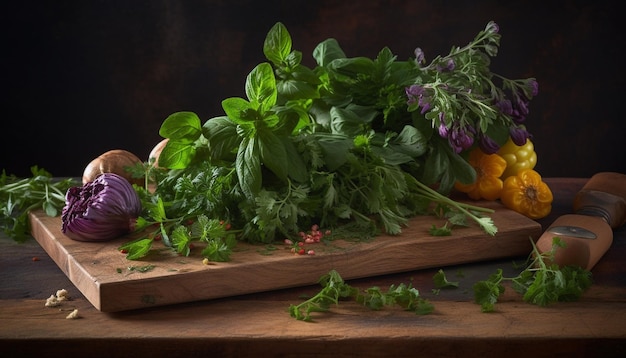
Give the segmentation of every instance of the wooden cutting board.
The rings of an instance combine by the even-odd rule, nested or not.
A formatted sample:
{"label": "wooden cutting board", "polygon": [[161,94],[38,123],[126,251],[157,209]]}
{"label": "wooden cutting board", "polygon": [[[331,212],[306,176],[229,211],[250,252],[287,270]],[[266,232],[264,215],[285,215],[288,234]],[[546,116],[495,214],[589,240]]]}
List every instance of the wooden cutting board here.
{"label": "wooden cutting board", "polygon": [[[71,240],[61,232],[61,217],[49,217],[39,210],[30,214],[32,235],[73,283],[96,308],[105,313],[209,299],[316,284],[321,276],[335,268],[344,279],[351,279],[502,258],[528,255],[531,250],[530,238],[537,240],[541,233],[541,227],[538,223],[504,207],[496,202],[477,203],[496,210],[491,216],[499,230],[495,236],[488,236],[477,226],[454,228],[452,236],[436,237],[428,235],[428,229],[434,224],[441,226],[443,222],[431,216],[414,217],[399,236],[380,236],[368,241],[336,240],[327,245],[320,243],[312,245],[316,255],[296,255],[283,245],[275,245],[275,250],[269,250],[268,246],[239,243],[229,262],[204,264],[198,250],[187,257],[180,256],[165,247],[154,254],[140,261],[130,261],[116,248],[131,239],[123,237],[106,243],[88,243]],[[143,272],[137,268],[153,266],[151,270]]]}

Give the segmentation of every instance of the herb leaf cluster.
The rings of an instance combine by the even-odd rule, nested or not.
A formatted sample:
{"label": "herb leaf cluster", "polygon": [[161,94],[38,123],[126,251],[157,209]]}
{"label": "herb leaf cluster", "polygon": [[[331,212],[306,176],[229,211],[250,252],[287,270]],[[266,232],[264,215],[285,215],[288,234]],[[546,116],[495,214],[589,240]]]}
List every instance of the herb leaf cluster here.
{"label": "herb leaf cluster", "polygon": [[289,314],[295,319],[309,322],[313,321],[312,313],[328,311],[332,305],[337,305],[343,300],[352,299],[366,307],[372,310],[380,310],[386,307],[397,305],[408,311],[411,311],[417,314],[428,314],[432,312],[434,308],[432,304],[420,296],[419,291],[410,285],[404,284],[392,285],[386,290],[376,287],[371,287],[362,291],[346,283],[336,270],[330,270],[329,273],[322,276],[319,281],[322,288],[318,293],[299,304],[289,306]]}
{"label": "herb leaf cluster", "polygon": [[[270,28],[262,50],[268,61],[257,65],[244,81],[246,98],[232,97],[222,101],[224,114],[202,122],[194,112],[177,112],[165,119],[158,133],[169,141],[159,156],[159,165],[170,170],[157,175],[155,192],[145,196],[147,202],[164,202],[165,215],[156,221],[182,221],[202,214],[230,222],[241,230],[238,239],[266,244],[290,236],[313,223],[332,228],[355,224],[365,236],[380,230],[398,235],[411,216],[444,212],[450,226],[432,233],[446,234],[452,226],[467,225],[465,218],[472,220],[492,236],[498,230],[488,216],[491,211],[456,202],[447,197],[456,181],[473,182],[476,176],[474,168],[436,130],[443,124],[437,112],[456,119],[455,125],[470,125],[504,143],[512,123],[510,116],[498,109],[497,100],[502,99],[507,88],[524,88],[528,98],[532,97],[526,80],[511,80],[492,74],[489,69],[489,57],[496,55],[500,37],[495,24],[491,23],[466,47],[452,49],[449,55],[436,57],[427,67],[417,50],[415,58],[400,60],[386,47],[375,58],[347,57],[335,38],[323,41],[312,51],[317,66],[310,68],[302,64],[302,53],[292,48],[292,39],[282,22]],[[417,84],[424,87],[428,94],[428,111],[407,99],[407,88]],[[453,61],[457,65],[455,69],[441,67]],[[494,83],[495,77],[503,80],[500,87]]]}
{"label": "herb leaf cluster", "polygon": [[0,177],[0,200],[1,205],[0,225],[8,236],[19,242],[26,240],[30,235],[30,229],[28,215],[32,210],[42,210],[49,216],[55,217],[60,214],[65,204],[65,193],[71,187],[77,185],[75,178],[56,179],[47,171],[34,165],[31,169],[32,177],[26,178],[18,178],[3,171]]}
{"label": "herb leaf cluster", "polygon": [[558,237],[554,237],[551,251],[540,253],[532,240],[533,250],[524,269],[515,277],[503,277],[503,272],[500,268],[486,280],[477,282],[473,286],[475,302],[481,305],[482,312],[490,312],[494,311],[499,298],[505,291],[504,282],[509,281],[516,292],[522,295],[524,301],[535,305],[544,306],[557,302],[568,301],[575,301],[582,295],[584,291],[592,285],[592,273],[579,266],[567,266],[561,267],[553,262],[556,250],[567,245]]}

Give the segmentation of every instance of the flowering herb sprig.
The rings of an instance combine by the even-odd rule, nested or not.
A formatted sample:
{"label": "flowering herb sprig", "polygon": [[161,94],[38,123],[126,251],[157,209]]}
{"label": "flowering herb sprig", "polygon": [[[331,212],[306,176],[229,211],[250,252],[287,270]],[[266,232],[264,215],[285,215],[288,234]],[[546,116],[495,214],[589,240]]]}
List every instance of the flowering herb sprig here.
{"label": "flowering herb sprig", "polygon": [[[499,29],[496,23],[490,22],[484,31],[480,32],[470,44],[461,48],[455,47],[447,56],[435,58],[428,66],[420,67],[422,72],[417,83],[407,87],[406,92],[409,99],[409,111],[419,110],[432,124],[442,138],[446,138],[456,153],[460,153],[473,147],[477,142],[483,152],[490,154],[494,153],[511,137],[517,145],[524,145],[529,135],[523,124],[529,113],[529,101],[538,94],[538,82],[533,78],[512,80],[489,71],[490,57],[496,57],[500,40]],[[421,66],[425,61],[422,49],[416,49],[416,63]],[[494,83],[494,79],[501,82],[500,87]]]}

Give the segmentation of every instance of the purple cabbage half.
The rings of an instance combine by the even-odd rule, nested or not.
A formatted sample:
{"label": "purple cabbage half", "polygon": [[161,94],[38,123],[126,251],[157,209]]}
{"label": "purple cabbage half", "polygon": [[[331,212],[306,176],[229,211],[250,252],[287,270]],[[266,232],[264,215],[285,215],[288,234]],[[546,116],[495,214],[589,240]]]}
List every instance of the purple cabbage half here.
{"label": "purple cabbage half", "polygon": [[92,181],[85,184],[81,187],[71,187],[66,193],[66,202],[62,212],[62,232],[70,238],[79,241],[106,241],[119,237],[132,231],[141,212],[141,201],[137,193],[127,179],[112,173],[103,173]]}

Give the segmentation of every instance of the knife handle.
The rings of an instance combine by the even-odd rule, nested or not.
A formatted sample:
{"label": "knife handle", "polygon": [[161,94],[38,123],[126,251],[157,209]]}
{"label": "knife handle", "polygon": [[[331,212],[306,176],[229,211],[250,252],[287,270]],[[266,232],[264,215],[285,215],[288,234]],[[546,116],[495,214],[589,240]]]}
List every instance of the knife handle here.
{"label": "knife handle", "polygon": [[626,223],[626,174],[610,172],[603,172],[594,175],[576,195],[574,201],[573,208],[575,213],[583,215],[597,216],[601,217],[614,229]]}
{"label": "knife handle", "polygon": [[557,236],[565,243],[567,247],[557,249],[554,260],[559,266],[576,265],[591,270],[609,248],[613,240],[613,230],[626,222],[626,175],[619,173],[603,172],[594,175],[576,195],[573,204],[574,214],[564,215],[556,219],[537,241],[536,246],[540,253],[551,251],[553,238]]}
{"label": "knife handle", "polygon": [[538,240],[536,244],[537,248],[541,253],[548,252],[552,249],[552,242],[554,237],[558,237],[567,245],[564,247],[559,247],[555,252],[554,258],[553,262],[560,266],[577,265],[590,271],[609,248],[613,240],[613,233],[612,229],[602,217],[573,214],[569,214],[558,217]]}

